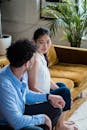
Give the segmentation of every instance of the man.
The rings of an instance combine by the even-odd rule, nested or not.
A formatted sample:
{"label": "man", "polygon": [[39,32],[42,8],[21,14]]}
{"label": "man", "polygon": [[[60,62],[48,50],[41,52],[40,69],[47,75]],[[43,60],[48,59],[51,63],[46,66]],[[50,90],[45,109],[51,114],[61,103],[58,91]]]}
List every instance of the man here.
{"label": "man", "polygon": [[56,96],[51,94],[47,94],[37,93],[32,91],[28,89],[27,73],[27,69],[30,70],[34,62],[34,53],[36,52],[36,48],[34,44],[30,41],[26,39],[23,40],[18,40],[7,49],[7,53],[6,54],[10,64],[4,67],[0,70],[0,130],[10,129],[13,130],[11,129],[19,130],[17,129],[32,130],[41,130],[46,129],[51,130],[54,125],[56,124],[57,120],[61,114],[61,108],[64,108],[65,104],[65,103],[62,97],[60,96]]}

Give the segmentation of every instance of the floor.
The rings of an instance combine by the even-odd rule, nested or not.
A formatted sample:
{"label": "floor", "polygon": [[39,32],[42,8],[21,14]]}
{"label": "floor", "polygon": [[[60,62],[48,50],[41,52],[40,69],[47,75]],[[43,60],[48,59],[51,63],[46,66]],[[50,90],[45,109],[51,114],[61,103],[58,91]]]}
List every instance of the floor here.
{"label": "floor", "polygon": [[78,126],[79,130],[87,130],[87,101],[85,101],[73,114],[69,119],[70,120],[76,121],[75,122]]}
{"label": "floor", "polygon": [[[69,119],[70,120],[71,120],[75,121],[78,126],[79,130],[87,130],[87,98],[84,99],[86,99],[79,107],[71,116]],[[87,97],[87,90],[85,90],[83,94],[83,97]]]}

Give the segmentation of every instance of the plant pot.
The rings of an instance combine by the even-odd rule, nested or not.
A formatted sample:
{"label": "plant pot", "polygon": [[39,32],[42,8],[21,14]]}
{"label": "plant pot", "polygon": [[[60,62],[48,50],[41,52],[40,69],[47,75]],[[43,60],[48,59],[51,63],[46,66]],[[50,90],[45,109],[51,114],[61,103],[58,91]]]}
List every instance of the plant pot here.
{"label": "plant pot", "polygon": [[1,37],[0,40],[0,55],[5,55],[6,53],[6,48],[7,48],[11,45],[12,37],[11,35],[3,35],[2,39]]}

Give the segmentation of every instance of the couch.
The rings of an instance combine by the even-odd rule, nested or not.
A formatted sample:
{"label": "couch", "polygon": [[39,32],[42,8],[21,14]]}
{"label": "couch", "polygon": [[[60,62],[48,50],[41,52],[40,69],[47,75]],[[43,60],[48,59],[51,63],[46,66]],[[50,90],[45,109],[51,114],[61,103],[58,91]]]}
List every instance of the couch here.
{"label": "couch", "polygon": [[[82,92],[87,86],[87,49],[79,48],[69,47],[57,45],[53,44],[49,50],[47,55],[48,57],[49,65],[49,69],[51,76],[52,79],[56,82],[62,82],[64,83],[70,88],[73,100],[75,100],[80,93],[82,93]],[[0,68],[4,66],[9,63],[5,56],[0,56]]]}
{"label": "couch", "polygon": [[87,49],[79,48],[70,47],[57,45],[53,44],[49,50],[47,54],[49,63],[49,72],[50,70],[51,77],[54,81],[55,82],[62,82],[66,84],[66,86],[70,88],[71,93],[73,102],[72,107],[72,108],[67,114],[65,118],[66,121],[73,113],[86,99],[86,97],[84,97],[84,93],[87,91],[83,91],[87,88]]}
{"label": "couch", "polygon": [[[75,100],[79,98],[77,97],[82,97],[82,94],[83,90],[87,88],[87,49],[80,48],[68,47],[64,46],[56,45],[53,44],[49,50],[47,54],[49,63],[49,69],[51,76],[51,77],[54,81],[55,82],[62,82],[66,84],[66,86],[70,88],[71,93],[73,101],[73,106],[75,101]],[[5,56],[0,56],[0,67],[2,67],[9,63]],[[69,117],[72,113],[73,112],[70,112],[67,117]],[[74,109],[75,111],[75,108]]]}
{"label": "couch", "polygon": [[57,45],[52,45],[48,52],[47,56],[48,56],[49,65],[50,75],[51,73],[51,78],[56,82],[63,82],[70,88],[73,100],[74,101],[81,93],[82,95],[82,91],[87,88],[87,49],[79,48],[69,47]]}

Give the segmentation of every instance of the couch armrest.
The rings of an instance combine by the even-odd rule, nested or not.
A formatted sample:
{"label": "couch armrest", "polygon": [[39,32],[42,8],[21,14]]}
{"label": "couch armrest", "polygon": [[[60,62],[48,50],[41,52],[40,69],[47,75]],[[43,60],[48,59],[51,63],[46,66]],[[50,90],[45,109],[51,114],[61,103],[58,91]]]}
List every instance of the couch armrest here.
{"label": "couch armrest", "polygon": [[65,63],[80,64],[87,65],[87,49],[81,48],[70,47],[57,45],[54,45],[55,50],[59,61],[61,63]]}
{"label": "couch armrest", "polygon": [[6,57],[7,56],[0,56],[0,68],[4,67],[5,65],[9,64],[9,62]]}

